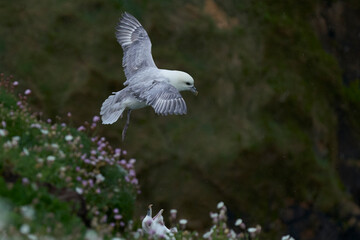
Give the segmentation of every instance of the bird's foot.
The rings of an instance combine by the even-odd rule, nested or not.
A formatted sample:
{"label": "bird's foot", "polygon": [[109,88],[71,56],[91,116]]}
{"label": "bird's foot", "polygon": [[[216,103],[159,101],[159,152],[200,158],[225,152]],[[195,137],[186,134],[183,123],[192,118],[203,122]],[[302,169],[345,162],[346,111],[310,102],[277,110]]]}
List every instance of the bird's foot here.
{"label": "bird's foot", "polygon": [[127,130],[130,122],[130,115],[132,110],[129,109],[127,113],[127,120],[122,132],[122,141],[124,141],[126,133]]}

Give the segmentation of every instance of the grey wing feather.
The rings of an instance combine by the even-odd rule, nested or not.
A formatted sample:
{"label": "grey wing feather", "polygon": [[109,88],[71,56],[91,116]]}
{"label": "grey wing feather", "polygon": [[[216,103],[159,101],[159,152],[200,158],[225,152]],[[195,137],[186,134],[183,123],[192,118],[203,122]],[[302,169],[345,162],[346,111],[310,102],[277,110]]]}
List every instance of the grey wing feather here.
{"label": "grey wing feather", "polygon": [[[130,14],[125,12],[122,16],[116,28],[116,36],[117,40],[122,47],[124,52],[123,60],[123,64],[125,75],[128,80],[137,72],[147,67],[156,67],[153,59],[151,53],[151,42],[149,37],[146,31],[135,17]],[[128,81],[123,84],[128,86]]]}
{"label": "grey wing feather", "polygon": [[143,87],[139,84],[135,86],[131,86],[131,89],[134,95],[141,100],[146,102],[146,104],[152,106],[157,114],[166,116],[167,115],[171,115],[173,114],[178,115],[182,115],[187,113],[186,103],[177,89],[171,85],[163,81],[159,82],[155,80],[151,86]]}
{"label": "grey wing feather", "polygon": [[102,120],[103,124],[111,124],[118,120],[118,118],[122,116],[122,114],[125,109],[122,105],[121,103],[122,101],[129,93],[126,88],[109,96],[102,104],[100,113]]}

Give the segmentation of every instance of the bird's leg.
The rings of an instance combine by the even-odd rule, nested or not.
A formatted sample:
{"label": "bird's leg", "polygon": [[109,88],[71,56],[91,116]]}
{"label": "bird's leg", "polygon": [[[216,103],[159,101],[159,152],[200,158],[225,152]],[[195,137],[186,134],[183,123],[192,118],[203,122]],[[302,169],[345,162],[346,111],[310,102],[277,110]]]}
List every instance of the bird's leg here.
{"label": "bird's leg", "polygon": [[122,141],[124,141],[126,133],[127,130],[130,122],[130,115],[132,110],[130,109],[128,109],[127,114],[127,120],[122,132]]}

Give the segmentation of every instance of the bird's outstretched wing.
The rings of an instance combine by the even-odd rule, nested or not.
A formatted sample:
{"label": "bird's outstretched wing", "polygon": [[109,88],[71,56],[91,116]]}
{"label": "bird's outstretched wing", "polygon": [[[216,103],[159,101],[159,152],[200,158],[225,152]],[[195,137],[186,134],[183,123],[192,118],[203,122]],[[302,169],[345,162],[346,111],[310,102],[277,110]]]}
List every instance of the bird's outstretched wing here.
{"label": "bird's outstretched wing", "polygon": [[165,82],[161,81],[154,81],[152,85],[147,87],[141,87],[140,84],[136,86],[131,86],[130,88],[135,96],[139,99],[146,102],[147,105],[152,106],[157,114],[166,116],[167,115],[171,115],[173,114],[178,115],[182,115],[187,113],[187,109],[186,104],[184,100],[178,90],[173,86]]}
{"label": "bird's outstretched wing", "polygon": [[[153,59],[151,53],[151,42],[149,37],[147,33],[140,23],[135,17],[130,14],[125,12],[120,19],[118,24],[116,28],[116,36],[117,40],[123,48],[124,53],[123,60],[123,64],[125,75],[128,80],[138,71],[144,68],[149,67],[156,67]],[[123,85],[127,85],[126,83]]]}

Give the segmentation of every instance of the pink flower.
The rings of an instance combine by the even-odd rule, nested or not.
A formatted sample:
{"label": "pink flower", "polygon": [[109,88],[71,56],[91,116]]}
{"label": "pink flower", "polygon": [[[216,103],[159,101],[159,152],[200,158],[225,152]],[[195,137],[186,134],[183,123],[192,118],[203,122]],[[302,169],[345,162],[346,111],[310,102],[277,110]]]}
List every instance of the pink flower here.
{"label": "pink flower", "polygon": [[30,89],[26,89],[24,93],[26,95],[27,95],[31,94],[31,90]]}
{"label": "pink flower", "polygon": [[17,86],[19,84],[18,81],[14,81],[13,84],[13,86]]}
{"label": "pink flower", "polygon": [[132,168],[129,172],[129,176],[133,177],[137,175],[136,174],[134,170]]}
{"label": "pink flower", "polygon": [[28,184],[29,182],[28,178],[23,178],[22,181],[23,184]]}
{"label": "pink flower", "polygon": [[93,122],[98,122],[100,119],[100,117],[98,116],[94,116],[93,118]]}
{"label": "pink flower", "polygon": [[77,130],[80,131],[84,131],[85,129],[85,127],[84,126],[80,126],[80,128],[79,126]]}
{"label": "pink flower", "polygon": [[121,149],[120,148],[116,148],[115,150],[115,154],[120,155],[121,153]]}

